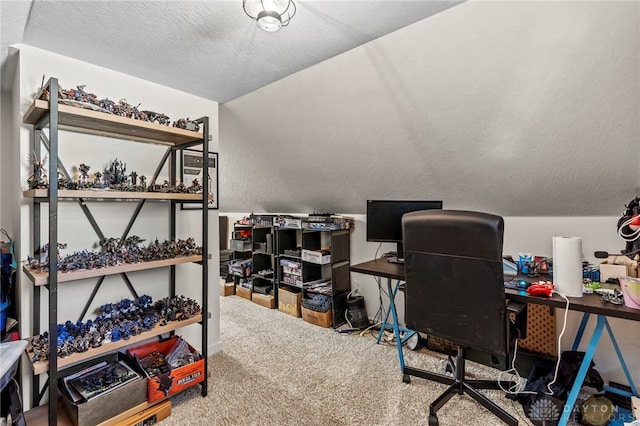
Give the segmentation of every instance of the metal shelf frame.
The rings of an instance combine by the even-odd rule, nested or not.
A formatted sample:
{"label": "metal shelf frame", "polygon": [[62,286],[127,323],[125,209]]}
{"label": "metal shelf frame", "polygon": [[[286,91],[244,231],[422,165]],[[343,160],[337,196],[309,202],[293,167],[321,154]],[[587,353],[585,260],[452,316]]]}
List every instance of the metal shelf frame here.
{"label": "metal shelf frame", "polygon": [[[33,236],[32,246],[35,254],[41,246],[41,203],[48,203],[48,231],[49,255],[48,264],[49,276],[47,285],[34,285],[32,329],[34,336],[40,327],[41,287],[48,288],[48,329],[50,345],[48,356],[48,379],[41,389],[39,375],[33,374],[32,398],[34,407],[39,404],[48,388],[49,392],[48,416],[50,424],[56,424],[58,404],[50,401],[58,401],[58,369],[57,346],[58,302],[58,209],[59,197],[57,177],[59,171],[66,179],[71,178],[58,156],[60,117],[58,92],[59,87],[57,78],[50,78],[45,87],[49,91],[48,111],[40,109],[35,117],[26,117],[34,108],[30,109],[25,116],[25,122],[33,124],[32,141],[33,152],[36,158],[41,158],[41,146],[45,147],[49,156],[48,175],[49,183],[48,196],[33,198],[32,222]],[[62,127],[69,130],[84,133],[93,133],[91,125],[93,120],[100,123],[103,132],[106,128],[107,136],[147,143],[159,143],[168,146],[148,185],[154,184],[163,167],[168,163],[170,183],[176,184],[177,155],[183,149],[196,146],[202,147],[203,164],[207,164],[209,148],[209,117],[193,120],[203,126],[202,134],[194,132],[191,141],[189,132],[146,123],[130,123],[120,117],[111,118],[108,114],[85,117],[94,114],[78,108],[77,115],[84,120],[80,125]],[[203,167],[202,198],[197,202],[202,204],[202,216],[201,221],[203,257],[200,263],[202,268],[202,295],[201,308],[202,354],[207,360],[208,336],[208,231],[208,198],[209,190],[208,167]],[[170,206],[169,227],[169,239],[176,240],[176,209],[180,201],[167,195]],[[78,204],[100,240],[106,239],[82,197],[77,197]],[[126,238],[139,215],[146,199],[137,200],[137,205],[121,236],[122,241]],[[89,299],[82,310],[79,320],[83,319],[89,307],[103,283],[104,276],[99,276]],[[172,263],[169,267],[169,295],[176,296],[176,265]],[[151,137],[140,139],[129,137],[138,127],[151,128]],[[139,296],[125,271],[119,274],[134,297]],[[77,112],[63,105],[65,122]],[[203,397],[207,395],[207,379],[201,385],[201,393]],[[181,133],[181,140],[172,143],[171,139],[175,133]],[[204,375],[208,378],[208,369],[206,361]],[[42,106],[42,101],[35,101],[34,106]]]}

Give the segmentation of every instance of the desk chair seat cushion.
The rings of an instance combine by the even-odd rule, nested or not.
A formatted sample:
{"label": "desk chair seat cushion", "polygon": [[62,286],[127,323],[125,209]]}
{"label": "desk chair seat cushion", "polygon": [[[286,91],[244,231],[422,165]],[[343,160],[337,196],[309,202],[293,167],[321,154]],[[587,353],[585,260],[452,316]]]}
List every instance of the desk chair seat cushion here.
{"label": "desk chair seat cushion", "polygon": [[501,217],[484,213],[447,210],[431,210],[408,213],[403,216],[406,286],[406,321],[408,328],[445,339],[466,348],[473,348],[498,355],[506,355],[508,350],[507,323],[503,278],[502,255],[504,225]]}

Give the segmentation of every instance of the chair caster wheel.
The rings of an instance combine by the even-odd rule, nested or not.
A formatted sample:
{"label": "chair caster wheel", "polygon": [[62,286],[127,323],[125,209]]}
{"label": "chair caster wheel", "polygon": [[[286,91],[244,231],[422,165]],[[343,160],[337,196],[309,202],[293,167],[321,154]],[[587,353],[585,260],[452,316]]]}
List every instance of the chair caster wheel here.
{"label": "chair caster wheel", "polygon": [[410,376],[407,374],[403,374],[403,375],[402,379],[403,383],[410,383],[411,381]]}
{"label": "chair caster wheel", "polygon": [[429,416],[428,425],[431,426],[439,426],[439,422],[437,416],[434,414]]}

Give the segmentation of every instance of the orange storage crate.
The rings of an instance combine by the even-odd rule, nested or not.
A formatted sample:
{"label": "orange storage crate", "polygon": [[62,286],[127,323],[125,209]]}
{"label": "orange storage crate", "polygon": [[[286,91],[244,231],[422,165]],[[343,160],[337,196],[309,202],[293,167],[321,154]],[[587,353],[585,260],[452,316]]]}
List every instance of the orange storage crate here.
{"label": "orange storage crate", "polygon": [[[148,402],[153,402],[171,396],[199,383],[203,382],[205,378],[204,369],[204,363],[207,361],[203,358],[190,364],[178,368],[172,369],[168,372],[152,377],[147,376],[147,390]],[[149,354],[157,350],[166,356],[169,352],[179,337],[173,335],[171,338],[152,342],[135,347],[127,349],[127,353],[136,360]],[[197,351],[189,344],[189,350],[194,353]]]}

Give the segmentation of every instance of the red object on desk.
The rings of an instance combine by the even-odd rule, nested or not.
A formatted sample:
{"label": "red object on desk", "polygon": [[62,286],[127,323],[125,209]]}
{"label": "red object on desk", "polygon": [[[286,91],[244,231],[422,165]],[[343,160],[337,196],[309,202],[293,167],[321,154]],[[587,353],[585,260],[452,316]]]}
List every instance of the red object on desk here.
{"label": "red object on desk", "polygon": [[537,296],[550,297],[555,287],[550,282],[540,281],[539,282],[535,282],[530,285],[527,289],[527,293],[532,296]]}

